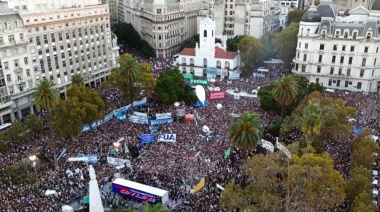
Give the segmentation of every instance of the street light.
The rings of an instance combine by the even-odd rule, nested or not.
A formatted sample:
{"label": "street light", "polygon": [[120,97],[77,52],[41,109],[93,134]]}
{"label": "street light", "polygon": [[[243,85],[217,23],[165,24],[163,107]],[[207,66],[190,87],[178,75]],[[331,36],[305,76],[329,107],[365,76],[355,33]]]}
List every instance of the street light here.
{"label": "street light", "polygon": [[36,168],[36,164],[37,156],[35,155],[31,155],[30,154],[29,159],[32,163],[32,167],[33,166],[35,170],[36,179],[38,182],[38,177]]}
{"label": "street light", "polygon": [[114,142],[113,145],[116,151],[117,152],[118,152],[120,145],[120,143],[118,142]]}
{"label": "street light", "polygon": [[209,172],[209,167],[210,169],[209,165],[211,161],[210,159],[206,158],[205,161],[207,165],[207,171],[206,176]]}
{"label": "street light", "polygon": [[178,108],[180,104],[179,102],[175,102],[174,105],[177,109]]}

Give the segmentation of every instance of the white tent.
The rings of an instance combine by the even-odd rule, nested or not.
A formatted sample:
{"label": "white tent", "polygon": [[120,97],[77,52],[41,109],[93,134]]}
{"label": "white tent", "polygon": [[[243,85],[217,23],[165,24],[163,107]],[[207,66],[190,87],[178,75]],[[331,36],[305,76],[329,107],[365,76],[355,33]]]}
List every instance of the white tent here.
{"label": "white tent", "polygon": [[378,176],[378,171],[377,170],[373,170],[371,171],[373,176]]}
{"label": "white tent", "polygon": [[373,189],[372,193],[373,197],[377,197],[378,195],[378,190],[374,189]]}
{"label": "white tent", "polygon": [[378,179],[377,181],[376,179],[372,181],[372,185],[376,185],[377,187],[378,183]]}
{"label": "white tent", "polygon": [[49,196],[53,195],[57,196],[58,195],[56,191],[54,190],[46,190],[45,192],[45,196]]}
{"label": "white tent", "polygon": [[62,212],[74,212],[74,210],[71,206],[67,205],[63,205],[62,208]]}

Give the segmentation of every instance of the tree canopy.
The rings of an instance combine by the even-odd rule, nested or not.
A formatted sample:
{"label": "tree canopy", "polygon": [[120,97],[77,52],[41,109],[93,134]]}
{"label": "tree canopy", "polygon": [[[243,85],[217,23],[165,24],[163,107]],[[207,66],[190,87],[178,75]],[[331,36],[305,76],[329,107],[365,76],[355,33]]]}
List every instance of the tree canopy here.
{"label": "tree canopy", "polygon": [[227,47],[227,51],[236,52],[238,51],[238,47],[237,46],[238,44],[244,36],[242,35],[238,35],[232,38],[228,38],[226,42]]}
{"label": "tree canopy", "polygon": [[371,133],[367,131],[363,131],[360,135],[355,138],[353,146],[353,151],[351,157],[351,161],[353,165],[358,166],[362,166],[368,169],[368,170],[372,168],[373,164],[373,162],[375,162],[377,158],[374,153],[376,153],[378,148],[378,144],[377,143],[373,141],[373,139],[369,137]]}
{"label": "tree canopy", "polygon": [[171,68],[162,73],[157,79],[157,84],[155,90],[155,92],[162,101],[163,103],[167,104],[171,104],[177,101],[184,101],[188,105],[195,103],[198,100],[191,86],[186,84],[184,80],[183,76],[177,68]]}
{"label": "tree canopy", "polygon": [[349,177],[345,190],[346,196],[346,200],[351,203],[355,200],[355,199],[360,193],[365,192],[371,193],[371,186],[372,178],[370,172],[364,167],[354,167],[351,171]]}
{"label": "tree canopy", "polygon": [[293,22],[289,25],[289,26],[279,33],[276,34],[273,40],[275,50],[280,58],[288,69],[291,68],[292,61],[296,54],[297,40],[297,36],[299,27],[299,23]]}
{"label": "tree canopy", "polygon": [[333,169],[333,161],[327,153],[320,155],[308,153],[300,157],[293,155],[288,164],[284,161],[281,151],[267,156],[261,155],[255,155],[248,161],[244,164],[243,169],[248,176],[247,182],[239,183],[242,185],[232,185],[231,183],[226,186],[220,199],[220,204],[230,211],[238,207],[242,211],[250,209],[256,209],[253,211],[279,211],[285,207],[287,211],[321,211],[334,206],[343,202],[345,197],[344,189],[345,181],[338,171]]}
{"label": "tree canopy", "polygon": [[239,51],[240,51],[241,62],[243,63],[243,71],[251,71],[254,67],[256,63],[260,58],[263,50],[263,47],[259,40],[251,36],[244,36],[240,41],[237,46]]}
{"label": "tree canopy", "polygon": [[301,18],[305,11],[306,10],[297,9],[295,9],[291,11],[288,14],[288,19],[289,23],[296,22],[300,22]]}

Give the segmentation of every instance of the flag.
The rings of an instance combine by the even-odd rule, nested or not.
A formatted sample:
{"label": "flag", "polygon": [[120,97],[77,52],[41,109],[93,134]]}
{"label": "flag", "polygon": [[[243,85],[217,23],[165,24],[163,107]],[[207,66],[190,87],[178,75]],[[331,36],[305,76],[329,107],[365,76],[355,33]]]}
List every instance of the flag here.
{"label": "flag", "polygon": [[224,152],[224,159],[228,158],[230,154],[231,150],[230,148]]}
{"label": "flag", "polygon": [[194,192],[197,192],[203,188],[205,184],[205,178],[202,178],[197,185],[194,185],[193,188]]}

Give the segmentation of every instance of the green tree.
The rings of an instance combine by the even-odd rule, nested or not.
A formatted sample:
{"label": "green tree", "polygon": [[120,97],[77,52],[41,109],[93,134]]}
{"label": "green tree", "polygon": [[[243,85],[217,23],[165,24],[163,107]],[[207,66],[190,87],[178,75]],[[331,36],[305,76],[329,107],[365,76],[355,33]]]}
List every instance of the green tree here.
{"label": "green tree", "polygon": [[258,91],[258,95],[260,99],[260,108],[266,111],[274,110],[278,108],[277,105],[277,103],[273,95],[273,90],[276,86],[277,84],[274,82],[273,82],[261,87]]}
{"label": "green tree", "polygon": [[375,162],[377,158],[374,153],[376,152],[378,147],[377,143],[372,140],[369,136],[369,132],[364,131],[360,136],[359,136],[354,140],[353,151],[351,157],[351,161],[353,165],[358,166],[362,166],[368,169],[371,169],[373,165],[373,162]]}
{"label": "green tree", "polygon": [[81,74],[79,73],[74,73],[76,74],[72,75],[71,80],[72,81],[72,85],[83,86],[84,84],[84,80]]}
{"label": "green tree", "polygon": [[237,46],[239,51],[240,51],[241,62],[243,63],[243,71],[251,71],[255,65],[255,64],[260,58],[263,48],[260,42],[255,38],[251,36],[244,36],[240,41]]}
{"label": "green tree", "polygon": [[0,133],[0,152],[4,153],[5,152],[9,149],[10,145],[10,143],[6,135],[2,133]]}
{"label": "green tree", "polygon": [[184,79],[178,68],[171,68],[162,73],[157,79],[157,84],[155,90],[155,92],[162,101],[163,103],[167,104],[171,104],[177,101],[185,101],[185,103],[189,105],[195,103],[197,99],[193,91],[190,86],[185,84]]}
{"label": "green tree", "polygon": [[141,74],[137,77],[136,81],[140,86],[139,90],[144,91],[143,94],[145,96],[149,96],[154,92],[157,81],[155,77],[153,75],[153,69],[151,64],[147,63],[140,63],[140,68]]}
{"label": "green tree", "polygon": [[350,171],[350,176],[345,189],[346,199],[348,202],[352,203],[358,195],[362,193],[363,192],[371,192],[371,182],[372,178],[370,172],[364,167],[355,167]]}
{"label": "green tree", "polygon": [[260,61],[263,61],[272,55],[273,55],[274,51],[274,47],[273,43],[274,35],[276,34],[271,33],[267,33],[269,34],[264,35],[259,38],[259,41],[261,45],[263,48],[263,50],[260,56]]}
{"label": "green tree", "polygon": [[12,183],[17,184],[28,184],[36,182],[37,178],[36,173],[38,173],[32,169],[34,169],[30,164],[23,162],[18,162],[11,165],[5,167],[4,174],[4,175],[10,179]]}
{"label": "green tree", "polygon": [[195,35],[183,41],[180,46],[180,51],[181,51],[185,48],[194,48],[196,47],[196,43],[200,44],[199,43],[199,34],[195,34]]}
{"label": "green tree", "polygon": [[292,61],[295,56],[296,52],[297,42],[297,36],[299,27],[299,23],[293,22],[289,25],[289,26],[279,33],[275,35],[274,39],[273,40],[275,51],[288,69],[291,68]]}
{"label": "green tree", "polygon": [[226,42],[227,47],[227,51],[233,52],[237,52],[238,50],[237,44],[238,46],[238,44],[244,36],[242,35],[238,35],[232,38],[228,38]]}
{"label": "green tree", "polygon": [[281,117],[284,117],[284,112],[285,106],[287,106],[291,104],[296,97],[298,92],[298,86],[292,75],[287,75],[280,80],[282,81],[277,82],[275,87],[273,88],[272,92],[275,99],[279,104],[282,108]]}
{"label": "green tree", "polygon": [[[135,101],[134,100],[133,92],[133,88],[136,82],[136,79],[139,77],[140,73],[140,68],[139,64],[135,59],[121,56],[118,61],[119,61],[120,66],[118,74],[118,77],[129,85],[130,101],[131,102]],[[129,92],[124,90],[124,94],[125,93]]]}
{"label": "green tree", "polygon": [[352,205],[351,210],[353,212],[375,212],[376,210],[376,209],[373,205],[371,200],[372,200],[370,193],[364,191],[357,196],[356,197]]}
{"label": "green tree", "polygon": [[227,185],[220,199],[220,204],[229,211],[238,208],[242,211],[248,211],[248,208],[256,208],[251,211],[280,211],[285,209],[285,211],[321,211],[334,206],[343,202],[345,197],[344,192],[345,182],[339,172],[333,169],[333,161],[330,156],[326,153],[319,155],[309,153],[305,154],[300,157],[293,155],[288,164],[282,152],[277,152],[268,156],[257,154],[255,155],[243,165],[244,174],[248,176],[246,181],[239,183],[239,185]]}
{"label": "green tree", "polygon": [[263,134],[262,121],[256,113],[250,112],[243,115],[236,119],[234,123],[229,126],[228,131],[230,140],[236,147],[241,148],[247,150],[253,150],[258,144],[258,140],[261,139]]}
{"label": "green tree", "polygon": [[43,132],[44,131],[44,127],[42,121],[34,114],[32,114],[28,116],[25,123],[27,129],[29,129],[35,136],[35,134],[39,134]]}
{"label": "green tree", "polygon": [[36,90],[33,94],[33,98],[36,105],[40,108],[47,111],[47,117],[50,134],[50,141],[52,145],[52,149],[53,155],[55,162],[55,169],[58,170],[59,168],[57,159],[57,155],[55,146],[56,146],[55,142],[53,138],[52,127],[52,119],[51,112],[54,107],[58,104],[60,99],[60,95],[59,90],[53,87],[53,82],[45,78],[44,78],[38,82],[36,86]]}
{"label": "green tree", "polygon": [[289,23],[294,22],[300,22],[301,18],[305,11],[306,10],[297,9],[295,9],[291,11],[288,14],[288,19]]}
{"label": "green tree", "polygon": [[63,100],[57,105],[53,111],[54,121],[52,126],[54,134],[58,137],[62,137],[67,139],[69,138],[74,139],[82,132],[82,128],[85,123],[81,117],[86,117],[86,108],[82,107],[77,97],[73,97],[67,100]]}
{"label": "green tree", "polygon": [[311,144],[315,136],[319,135],[322,126],[321,115],[321,109],[319,105],[314,103],[311,103],[305,107],[304,108],[302,118],[302,127],[301,129],[304,135],[307,145]]}
{"label": "green tree", "polygon": [[95,91],[83,86],[72,86],[67,92],[68,99],[71,100],[75,97],[76,99],[77,97],[77,102],[76,106],[84,110],[86,112],[80,116],[81,121],[85,124],[90,124],[94,121],[100,120],[104,118],[104,113],[105,105],[99,94]]}
{"label": "green tree", "polygon": [[6,134],[7,136],[8,141],[14,143],[12,142],[18,143],[23,142],[30,138],[30,129],[28,132],[28,130],[22,123],[17,121],[17,122],[12,123],[12,126]]}

